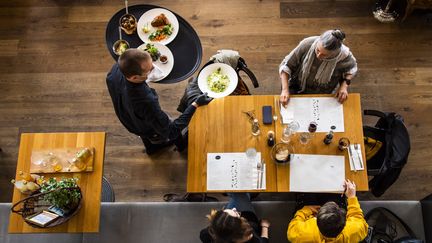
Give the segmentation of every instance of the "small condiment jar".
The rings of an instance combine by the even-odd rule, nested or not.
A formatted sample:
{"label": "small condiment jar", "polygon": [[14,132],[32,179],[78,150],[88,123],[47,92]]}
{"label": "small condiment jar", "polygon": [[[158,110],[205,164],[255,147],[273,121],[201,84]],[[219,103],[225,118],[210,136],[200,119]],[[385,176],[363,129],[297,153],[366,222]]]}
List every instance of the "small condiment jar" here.
{"label": "small condiment jar", "polygon": [[273,147],[275,143],[274,133],[273,131],[269,131],[267,134],[267,144],[269,147]]}

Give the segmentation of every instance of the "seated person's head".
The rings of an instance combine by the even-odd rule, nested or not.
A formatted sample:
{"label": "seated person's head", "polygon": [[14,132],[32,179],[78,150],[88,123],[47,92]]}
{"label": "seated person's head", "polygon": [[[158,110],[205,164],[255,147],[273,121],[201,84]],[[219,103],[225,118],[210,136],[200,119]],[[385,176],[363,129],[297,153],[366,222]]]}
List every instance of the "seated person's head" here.
{"label": "seated person's head", "polygon": [[315,53],[318,59],[330,59],[335,57],[339,52],[342,45],[343,41],[345,38],[345,34],[341,30],[335,29],[337,30],[329,30],[323,33],[319,38],[315,51]]}
{"label": "seated person's head", "polygon": [[119,57],[118,61],[119,67],[121,71],[129,81],[136,82],[142,82],[146,80],[149,73],[153,70],[153,66],[151,56],[147,52],[137,49],[131,48],[133,49],[128,49]]}
{"label": "seated person's head", "polygon": [[210,215],[207,216],[210,222],[209,233],[214,240],[215,243],[230,242],[245,242],[249,240],[253,237],[253,230],[247,220],[241,217],[239,211],[238,213],[234,207],[234,209],[216,210],[212,210]]}
{"label": "seated person's head", "polygon": [[334,202],[326,202],[319,210],[317,216],[317,221],[318,227],[322,235],[329,238],[333,238],[339,235],[342,231],[345,225],[346,221],[346,214],[345,210],[341,208]]}

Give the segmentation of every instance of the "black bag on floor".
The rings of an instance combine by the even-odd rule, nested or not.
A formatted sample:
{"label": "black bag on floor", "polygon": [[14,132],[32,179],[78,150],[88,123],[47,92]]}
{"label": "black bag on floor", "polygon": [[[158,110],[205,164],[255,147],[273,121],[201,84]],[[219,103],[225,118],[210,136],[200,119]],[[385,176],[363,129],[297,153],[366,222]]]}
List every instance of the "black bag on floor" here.
{"label": "black bag on floor", "polygon": [[372,180],[369,181],[369,186],[373,195],[377,197],[381,196],[397,179],[402,169],[407,162],[408,157],[410,150],[410,140],[408,132],[405,126],[402,116],[393,112],[389,113],[373,110],[365,110],[363,114],[379,117],[378,121],[374,127],[368,126],[363,127],[364,136],[366,139],[370,138],[379,141],[383,144],[373,156],[368,156],[367,164],[368,176],[374,176]]}
{"label": "black bag on floor", "polygon": [[389,210],[383,207],[379,207],[372,210],[366,214],[365,219],[369,226],[369,230],[367,238],[362,242],[369,243],[420,243],[424,241],[417,239],[413,232],[406,223],[402,221],[399,217]]}

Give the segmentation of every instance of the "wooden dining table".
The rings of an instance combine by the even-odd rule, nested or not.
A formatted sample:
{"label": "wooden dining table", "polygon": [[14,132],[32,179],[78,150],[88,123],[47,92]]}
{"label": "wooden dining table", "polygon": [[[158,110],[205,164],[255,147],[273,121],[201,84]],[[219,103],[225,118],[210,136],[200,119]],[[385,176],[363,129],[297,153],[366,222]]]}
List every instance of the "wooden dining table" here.
{"label": "wooden dining table", "polygon": [[[290,164],[279,164],[272,161],[271,154],[271,148],[267,144],[267,132],[274,131],[275,141],[279,142],[285,125],[281,123],[279,103],[279,95],[257,95],[253,96],[229,96],[213,100],[208,106],[198,107],[189,125],[187,192],[191,193],[206,192],[225,192],[229,191],[207,191],[207,153],[245,152],[249,148],[254,148],[261,153],[261,157],[266,163],[266,189],[253,191],[268,192],[290,192]],[[362,124],[362,113],[359,93],[351,93],[348,98],[343,104],[344,126],[344,132],[335,132],[332,144],[327,145],[322,142],[327,132],[317,132],[308,145],[304,146],[298,142],[299,133],[293,135],[292,139],[295,153],[300,154],[339,155],[345,156],[345,177],[355,182],[358,191],[368,191],[368,179],[366,165],[364,170],[351,171],[347,151],[339,151],[337,141],[342,137],[347,137],[352,144],[361,144],[362,160],[366,162]],[[252,110],[259,121],[261,132],[259,136],[253,136],[251,132],[251,124],[244,112]],[[262,106],[272,106],[273,114],[279,116],[278,120],[266,125],[262,123]],[[331,97],[334,95],[292,95],[289,97]]]}
{"label": "wooden dining table", "polygon": [[[56,177],[57,179],[74,177],[78,179],[77,183],[81,190],[83,201],[80,209],[71,219],[63,224],[50,228],[34,228],[30,226],[23,220],[22,216],[15,213],[11,213],[8,227],[9,233],[83,233],[81,232],[92,233],[99,232],[100,214],[100,206],[104,156],[105,152],[105,132],[79,132],[75,133],[25,133],[21,134],[20,144],[15,179],[20,180],[19,171],[28,172],[30,171],[32,151],[67,148],[94,147],[94,152],[93,171],[58,173],[46,173],[42,174],[46,179]],[[15,188],[13,194],[12,205],[28,196],[21,193]]]}

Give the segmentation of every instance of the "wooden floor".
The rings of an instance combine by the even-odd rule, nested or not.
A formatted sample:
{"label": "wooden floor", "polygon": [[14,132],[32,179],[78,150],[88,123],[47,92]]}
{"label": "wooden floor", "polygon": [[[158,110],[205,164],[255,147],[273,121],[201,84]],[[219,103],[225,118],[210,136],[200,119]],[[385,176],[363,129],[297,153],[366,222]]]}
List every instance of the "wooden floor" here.
{"label": "wooden floor", "polygon": [[[185,191],[188,155],[169,150],[150,157],[143,153],[143,145],[139,139],[125,130],[115,115],[105,83],[105,75],[114,62],[107,50],[104,39],[106,23],[114,13],[124,6],[117,0],[67,1],[63,0],[0,1],[0,147],[4,150],[0,154],[0,201],[9,202],[12,196],[12,186],[9,181],[15,174],[20,132],[98,131],[108,132],[104,173],[115,189],[117,201],[161,201],[164,193]],[[280,61],[302,38],[320,33],[327,29],[342,28],[347,34],[346,44],[351,48],[359,63],[359,75],[352,83],[351,92],[362,93],[362,108],[398,112],[404,116],[411,136],[412,149],[409,161],[398,180],[382,198],[389,199],[420,199],[432,192],[432,154],[430,146],[432,139],[432,26],[429,12],[416,12],[401,24],[381,24],[372,17],[373,1],[357,0],[306,0],[264,1],[242,0],[164,0],[145,2],[169,8],[185,18],[195,29],[200,36],[204,51],[203,60],[207,60],[216,50],[225,48],[239,50],[260,81],[260,88],[253,90],[253,94],[279,94],[280,84],[277,71]],[[173,116],[177,116],[176,107],[187,82],[168,85],[152,84],[159,94],[162,108]],[[131,0],[130,5],[144,2]],[[371,119],[365,119],[365,123],[372,124]],[[372,197],[366,194],[361,197]]]}

